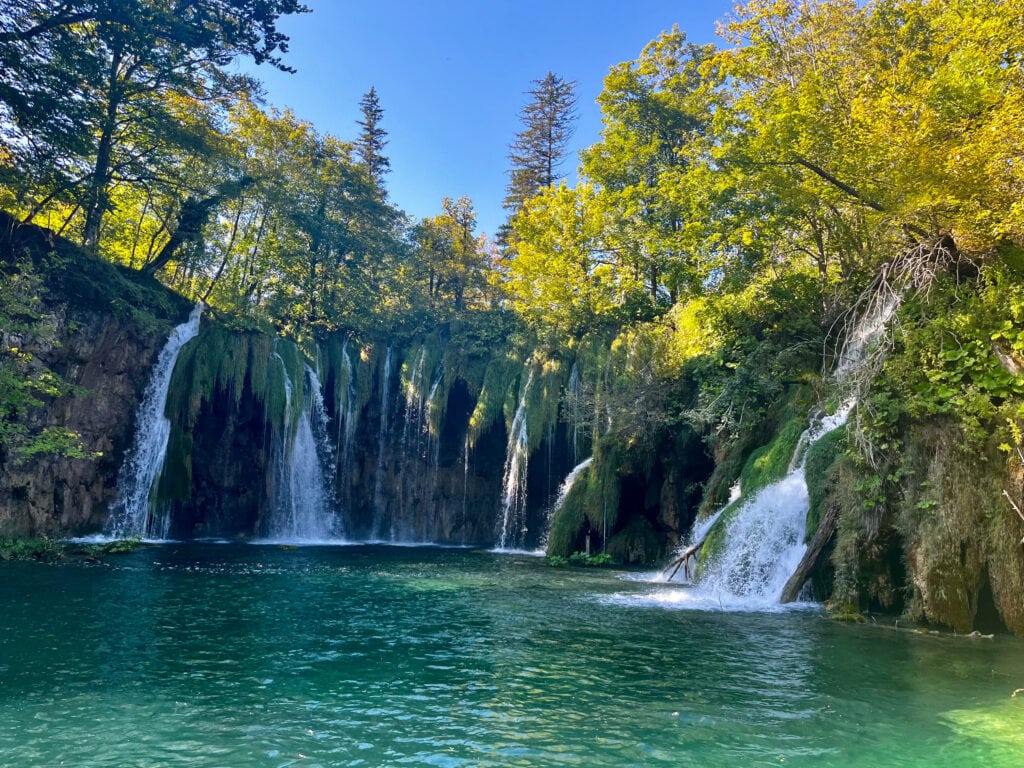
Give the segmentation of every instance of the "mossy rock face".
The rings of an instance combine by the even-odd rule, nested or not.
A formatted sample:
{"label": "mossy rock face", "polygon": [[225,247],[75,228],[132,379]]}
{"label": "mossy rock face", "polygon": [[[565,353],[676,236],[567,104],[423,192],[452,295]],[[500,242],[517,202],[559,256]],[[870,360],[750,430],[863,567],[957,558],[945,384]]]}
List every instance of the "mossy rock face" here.
{"label": "mossy rock face", "polygon": [[898,526],[907,544],[906,555],[913,592],[913,604],[925,620],[965,633],[976,627],[981,599],[991,581],[991,598],[1003,626],[1018,634],[1024,634],[1024,605],[1019,598],[1024,592],[1024,558],[1020,556],[1019,543],[1022,534],[1020,522],[1002,497],[1002,489],[1013,486],[1002,458],[995,452],[989,457],[966,452],[959,428],[955,423],[935,423],[916,427],[906,435]]}
{"label": "mossy rock face", "polygon": [[810,542],[816,532],[829,500],[836,490],[840,468],[838,463],[843,461],[847,443],[847,432],[844,426],[833,430],[820,438],[808,448],[805,466],[805,476],[808,489],[809,505],[805,541]]}
{"label": "mossy rock face", "polygon": [[610,538],[607,547],[607,552],[615,562],[631,564],[648,565],[658,562],[663,554],[663,549],[658,535],[650,521],[643,517],[634,517],[624,529]]}
{"label": "mossy rock face", "polygon": [[803,432],[807,429],[807,419],[803,417],[795,417],[788,420],[770,443],[755,450],[748,458],[741,473],[741,487],[744,496],[751,496],[764,487],[785,477],[788,472],[789,465]]}
{"label": "mossy rock face", "polygon": [[589,467],[583,472],[567,495],[562,506],[555,512],[550,525],[547,548],[547,555],[556,557],[567,558],[579,549],[581,535],[584,529],[586,520],[586,507],[592,495],[591,482],[591,471]]}

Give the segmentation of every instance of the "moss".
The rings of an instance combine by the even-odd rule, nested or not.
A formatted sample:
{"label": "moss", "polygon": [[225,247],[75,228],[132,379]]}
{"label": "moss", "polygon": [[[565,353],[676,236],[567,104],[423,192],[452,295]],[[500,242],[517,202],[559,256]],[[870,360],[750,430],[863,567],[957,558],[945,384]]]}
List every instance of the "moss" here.
{"label": "moss", "polygon": [[829,611],[828,618],[834,621],[852,623],[866,623],[866,617],[855,605],[849,604],[845,604]]}
{"label": "moss", "polygon": [[192,458],[193,440],[192,431],[183,429],[180,424],[172,422],[164,464],[159,477],[156,498],[160,501],[187,501],[191,498],[192,480]]}
{"label": "moss", "polygon": [[741,473],[741,485],[744,496],[751,496],[762,488],[781,479],[787,474],[789,465],[800,438],[807,427],[807,417],[796,416],[788,419],[771,442],[753,451],[748,458]]}
{"label": "moss", "polygon": [[742,500],[737,500],[726,507],[707,535],[699,555],[696,570],[697,578],[716,560],[723,551],[727,537],[728,528],[739,512],[743,504]]}
{"label": "moss", "polygon": [[85,554],[89,557],[101,557],[109,555],[119,555],[132,553],[145,546],[141,539],[137,537],[116,540],[94,545],[90,545],[85,548]]}
{"label": "moss", "polygon": [[846,427],[838,427],[825,435],[808,448],[805,466],[805,475],[808,488],[809,504],[806,526],[805,541],[810,542],[817,530],[822,516],[827,507],[826,502],[836,487],[839,461],[843,459],[847,443]]}
{"label": "moss", "polygon": [[30,560],[53,561],[64,557],[64,548],[61,543],[44,537],[28,538],[6,538],[0,538],[0,561],[17,560]]}
{"label": "moss", "polygon": [[[190,498],[192,481],[192,435],[204,405],[212,404],[219,395],[224,395],[232,407],[238,408],[244,396],[251,396],[261,405],[267,427],[274,433],[282,433],[286,424],[295,430],[304,405],[303,389],[307,359],[297,345],[289,340],[253,332],[238,332],[216,322],[202,324],[198,336],[182,348],[173,372],[165,412],[172,426],[165,463],[157,488],[157,499],[161,501],[185,501]],[[287,386],[293,391],[289,411]]]}
{"label": "moss", "polygon": [[564,366],[557,360],[550,359],[537,362],[530,390],[527,394],[526,409],[528,443],[530,452],[535,450],[546,436],[551,426],[557,424],[561,397],[565,379]]}
{"label": "moss", "polygon": [[589,485],[590,468],[586,468],[570,490],[562,506],[555,511],[550,526],[547,548],[548,556],[567,558],[577,549],[577,544],[586,519],[585,509],[590,492]]}
{"label": "moss", "polygon": [[662,555],[662,549],[660,540],[652,524],[646,517],[640,516],[631,519],[625,528],[610,539],[607,545],[607,552],[615,562],[649,565],[658,562]]}
{"label": "moss", "polygon": [[486,370],[477,403],[470,418],[469,431],[470,446],[475,446],[476,441],[498,418],[502,418],[506,410],[506,403],[510,398],[515,399],[520,379],[525,383],[525,375],[521,361],[512,356],[497,356],[491,360]]}

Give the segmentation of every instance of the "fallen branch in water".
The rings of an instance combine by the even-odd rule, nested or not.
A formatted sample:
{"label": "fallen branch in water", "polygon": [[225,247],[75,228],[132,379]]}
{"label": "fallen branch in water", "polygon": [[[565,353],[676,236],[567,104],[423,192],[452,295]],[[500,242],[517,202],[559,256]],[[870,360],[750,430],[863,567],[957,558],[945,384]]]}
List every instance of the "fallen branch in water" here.
{"label": "fallen branch in water", "polygon": [[675,567],[667,580],[671,581],[678,572],[680,568],[685,566],[685,576],[690,576],[688,561],[692,559],[695,560],[708,537],[705,537],[685,550],[681,556],[668,565],[666,569]]}

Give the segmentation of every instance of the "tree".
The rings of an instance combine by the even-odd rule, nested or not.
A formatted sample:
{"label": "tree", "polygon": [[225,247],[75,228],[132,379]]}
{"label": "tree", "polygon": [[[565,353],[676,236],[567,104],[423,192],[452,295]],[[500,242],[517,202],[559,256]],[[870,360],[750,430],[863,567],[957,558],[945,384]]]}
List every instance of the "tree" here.
{"label": "tree", "polygon": [[543,189],[554,185],[560,178],[558,171],[565,158],[567,147],[573,133],[576,114],[575,81],[568,81],[549,71],[543,79],[534,81],[534,87],[528,93],[532,100],[521,110],[520,117],[523,127],[510,147],[509,159],[512,165],[504,206],[512,217],[521,210],[525,202]]}
{"label": "tree", "polygon": [[704,278],[707,272],[704,256],[707,228],[702,225],[714,208],[711,197],[716,185],[716,174],[706,174],[715,140],[712,120],[722,107],[721,80],[715,64],[715,46],[687,43],[685,34],[675,27],[646,46],[636,61],[619,64],[610,70],[598,101],[602,109],[602,141],[581,153],[583,174],[599,187],[606,215],[605,246],[621,256],[622,268],[632,270],[636,279],[646,282],[649,302],[661,311]]}
{"label": "tree", "polygon": [[362,129],[359,137],[355,143],[355,151],[361,165],[375,184],[383,191],[383,178],[390,170],[390,161],[382,152],[387,143],[387,133],[380,125],[383,115],[383,110],[374,86],[360,100],[360,109],[363,116],[357,123]]}
{"label": "tree", "polygon": [[442,203],[442,213],[422,221],[412,234],[418,249],[416,259],[426,286],[430,308],[436,317],[447,319],[453,311],[458,312],[473,304],[486,289],[487,256],[482,240],[475,236],[476,216],[471,199],[464,197],[454,200],[445,196]]}
{"label": "tree", "polygon": [[159,179],[181,162],[175,149],[202,156],[214,139],[216,122],[209,108],[252,84],[247,78],[228,74],[223,68],[239,54],[286,69],[276,52],[287,50],[287,38],[275,28],[278,17],[308,10],[296,0],[197,0],[185,3],[156,0],[57,2],[50,0],[21,0],[5,20],[10,31],[0,38],[0,60],[4,85],[0,90],[7,148],[14,157],[13,166],[36,172],[39,189],[33,211],[55,198],[63,198],[82,210],[81,241],[90,248],[97,248],[103,219],[111,207],[111,189],[117,184]]}

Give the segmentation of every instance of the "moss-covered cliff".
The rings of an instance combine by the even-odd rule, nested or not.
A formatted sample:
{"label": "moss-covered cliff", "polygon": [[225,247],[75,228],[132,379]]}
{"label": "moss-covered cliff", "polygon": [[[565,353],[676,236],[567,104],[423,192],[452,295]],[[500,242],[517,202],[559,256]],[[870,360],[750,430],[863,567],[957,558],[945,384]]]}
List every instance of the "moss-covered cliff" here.
{"label": "moss-covered cliff", "polygon": [[[60,434],[64,440],[38,451],[25,452],[12,440],[0,446],[0,532],[10,535],[49,535],[95,531],[103,525],[114,497],[118,470],[133,434],[135,410],[147,382],[149,369],[172,326],[187,317],[189,304],[152,280],[93,258],[46,230],[18,223],[6,214],[0,214],[0,279],[15,287],[19,277],[34,276],[32,299],[27,314],[0,328],[0,364],[19,382],[39,382],[27,407],[16,414],[8,409],[0,419],[16,418],[27,435]],[[20,394],[8,388],[6,395]],[[3,407],[12,408],[9,397]]]}

